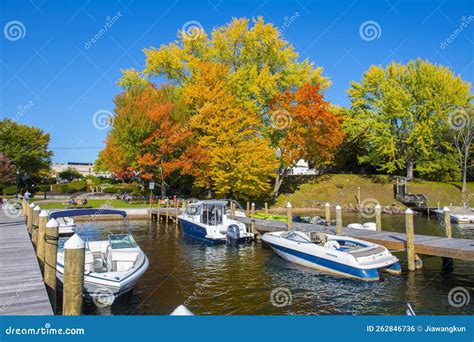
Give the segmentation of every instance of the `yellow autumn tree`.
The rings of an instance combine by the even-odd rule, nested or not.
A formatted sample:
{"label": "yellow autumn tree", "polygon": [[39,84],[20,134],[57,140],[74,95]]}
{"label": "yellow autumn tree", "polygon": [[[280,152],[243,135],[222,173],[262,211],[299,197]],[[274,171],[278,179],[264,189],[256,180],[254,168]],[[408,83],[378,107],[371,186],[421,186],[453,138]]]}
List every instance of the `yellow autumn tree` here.
{"label": "yellow autumn tree", "polygon": [[256,130],[261,124],[258,113],[246,111],[230,92],[226,79],[229,71],[227,66],[208,62],[197,62],[193,70],[192,81],[184,87],[184,99],[197,113],[191,118],[190,125],[197,137],[199,145],[207,154],[206,163],[196,178],[196,186],[211,190],[219,197],[233,197],[243,199],[256,198],[269,193],[277,164],[275,153],[269,146],[269,142]]}

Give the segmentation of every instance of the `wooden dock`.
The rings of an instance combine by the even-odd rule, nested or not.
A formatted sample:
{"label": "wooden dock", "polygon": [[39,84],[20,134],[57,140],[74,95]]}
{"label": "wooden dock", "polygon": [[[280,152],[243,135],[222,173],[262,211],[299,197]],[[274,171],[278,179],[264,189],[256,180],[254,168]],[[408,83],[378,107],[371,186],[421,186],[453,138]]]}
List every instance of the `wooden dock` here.
{"label": "wooden dock", "polygon": [[[414,234],[415,254],[435,256],[446,258],[474,261],[474,240],[466,239],[440,237]],[[359,229],[343,228],[343,234],[352,237],[382,245],[391,250],[406,250],[406,233],[383,231],[372,231]],[[258,231],[262,233],[267,232],[287,230],[286,222],[271,220],[255,219],[255,226]],[[293,229],[310,227],[324,233],[335,234],[335,227],[313,224],[301,223],[293,222]],[[251,219],[246,217],[236,217],[237,220],[247,225],[251,225]]]}
{"label": "wooden dock", "polygon": [[53,315],[52,308],[46,290],[35,252],[22,215],[16,218],[10,218],[6,216],[3,210],[0,210],[0,315]]}

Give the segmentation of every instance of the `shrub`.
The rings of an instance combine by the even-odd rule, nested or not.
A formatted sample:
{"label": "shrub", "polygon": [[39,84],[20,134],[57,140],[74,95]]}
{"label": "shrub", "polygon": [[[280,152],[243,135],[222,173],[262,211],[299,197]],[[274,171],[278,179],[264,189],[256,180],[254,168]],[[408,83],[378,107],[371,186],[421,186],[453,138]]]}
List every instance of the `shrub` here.
{"label": "shrub", "polygon": [[13,195],[17,193],[17,186],[15,185],[11,185],[6,187],[5,186],[2,190],[2,193],[5,195]]}

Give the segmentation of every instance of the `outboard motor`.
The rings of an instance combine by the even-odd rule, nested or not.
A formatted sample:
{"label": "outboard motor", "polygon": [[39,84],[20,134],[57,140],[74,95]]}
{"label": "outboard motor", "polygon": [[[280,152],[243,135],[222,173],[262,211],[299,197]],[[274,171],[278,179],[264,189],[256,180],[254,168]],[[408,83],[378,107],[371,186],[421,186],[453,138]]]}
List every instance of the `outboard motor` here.
{"label": "outboard motor", "polygon": [[237,242],[240,238],[240,229],[238,225],[232,224],[227,227],[226,237],[228,242]]}

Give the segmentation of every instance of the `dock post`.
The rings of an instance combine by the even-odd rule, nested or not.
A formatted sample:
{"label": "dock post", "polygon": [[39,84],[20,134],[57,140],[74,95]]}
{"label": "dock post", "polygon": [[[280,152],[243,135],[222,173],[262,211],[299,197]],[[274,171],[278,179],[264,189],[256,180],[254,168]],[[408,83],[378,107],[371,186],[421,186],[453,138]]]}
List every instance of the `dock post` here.
{"label": "dock post", "polygon": [[252,203],[251,206],[251,233],[255,234],[256,230],[255,223],[255,203]]}
{"label": "dock post", "polygon": [[377,231],[381,231],[382,230],[381,219],[381,208],[380,204],[378,204],[375,206],[376,222],[376,229]]}
{"label": "dock post", "polygon": [[59,223],[54,219],[50,219],[46,225],[45,236],[44,238],[45,242],[45,260],[44,275],[44,279],[54,313],[56,310],[56,273],[57,253],[58,233],[59,227]]}
{"label": "dock post", "polygon": [[337,205],[335,209],[336,209],[336,235],[341,235],[343,234],[342,221],[342,208],[339,206],[341,205]]}
{"label": "dock post", "polygon": [[231,218],[235,220],[236,215],[235,214],[235,204],[232,200],[230,204],[231,206]]}
{"label": "dock post", "polygon": [[167,226],[168,225],[169,219],[169,200],[167,197],[166,202],[165,216],[165,220]]}
{"label": "dock post", "polygon": [[160,206],[160,201],[158,198],[157,203],[157,215],[156,217],[158,225],[159,225],[161,217]]}
{"label": "dock post", "polygon": [[325,205],[325,225],[328,226],[330,225],[330,204],[327,202]]}
{"label": "dock post", "polygon": [[39,216],[41,209],[39,206],[35,206],[33,209],[33,214],[32,227],[31,236],[33,244],[36,246],[38,230],[39,218]]}
{"label": "dock post", "polygon": [[407,252],[408,270],[411,271],[415,271],[416,267],[415,259],[414,236],[413,212],[410,208],[409,208],[405,211],[406,229],[406,246]]}
{"label": "dock post", "polygon": [[82,312],[84,278],[85,248],[85,242],[76,234],[75,234],[64,243],[64,275],[63,298],[63,315],[80,315]]}
{"label": "dock post", "polygon": [[175,204],[175,214],[174,218],[175,222],[175,225],[178,226],[178,222],[179,208],[178,200],[176,197]]}
{"label": "dock post", "polygon": [[33,209],[35,206],[32,202],[28,207],[28,214],[27,227],[29,235],[31,236],[32,232],[32,229]]}
{"label": "dock post", "polygon": [[265,213],[264,216],[265,214],[264,218],[267,219],[268,217],[268,203],[266,202],[265,201],[264,206]]}
{"label": "dock post", "polygon": [[37,233],[36,248],[37,257],[39,260],[41,268],[42,267],[44,267],[45,253],[45,238],[44,240],[46,230],[46,226],[48,219],[48,213],[44,210],[42,210],[39,215],[38,229]]}
{"label": "dock post", "polygon": [[247,218],[250,214],[250,204],[247,200],[246,207],[246,212]]}
{"label": "dock post", "polygon": [[293,227],[292,207],[291,203],[289,201],[287,204],[287,226],[288,230],[291,230]]}
{"label": "dock post", "polygon": [[444,221],[446,237],[448,238],[452,238],[451,217],[450,219],[450,210],[448,207],[444,207],[443,209]]}

